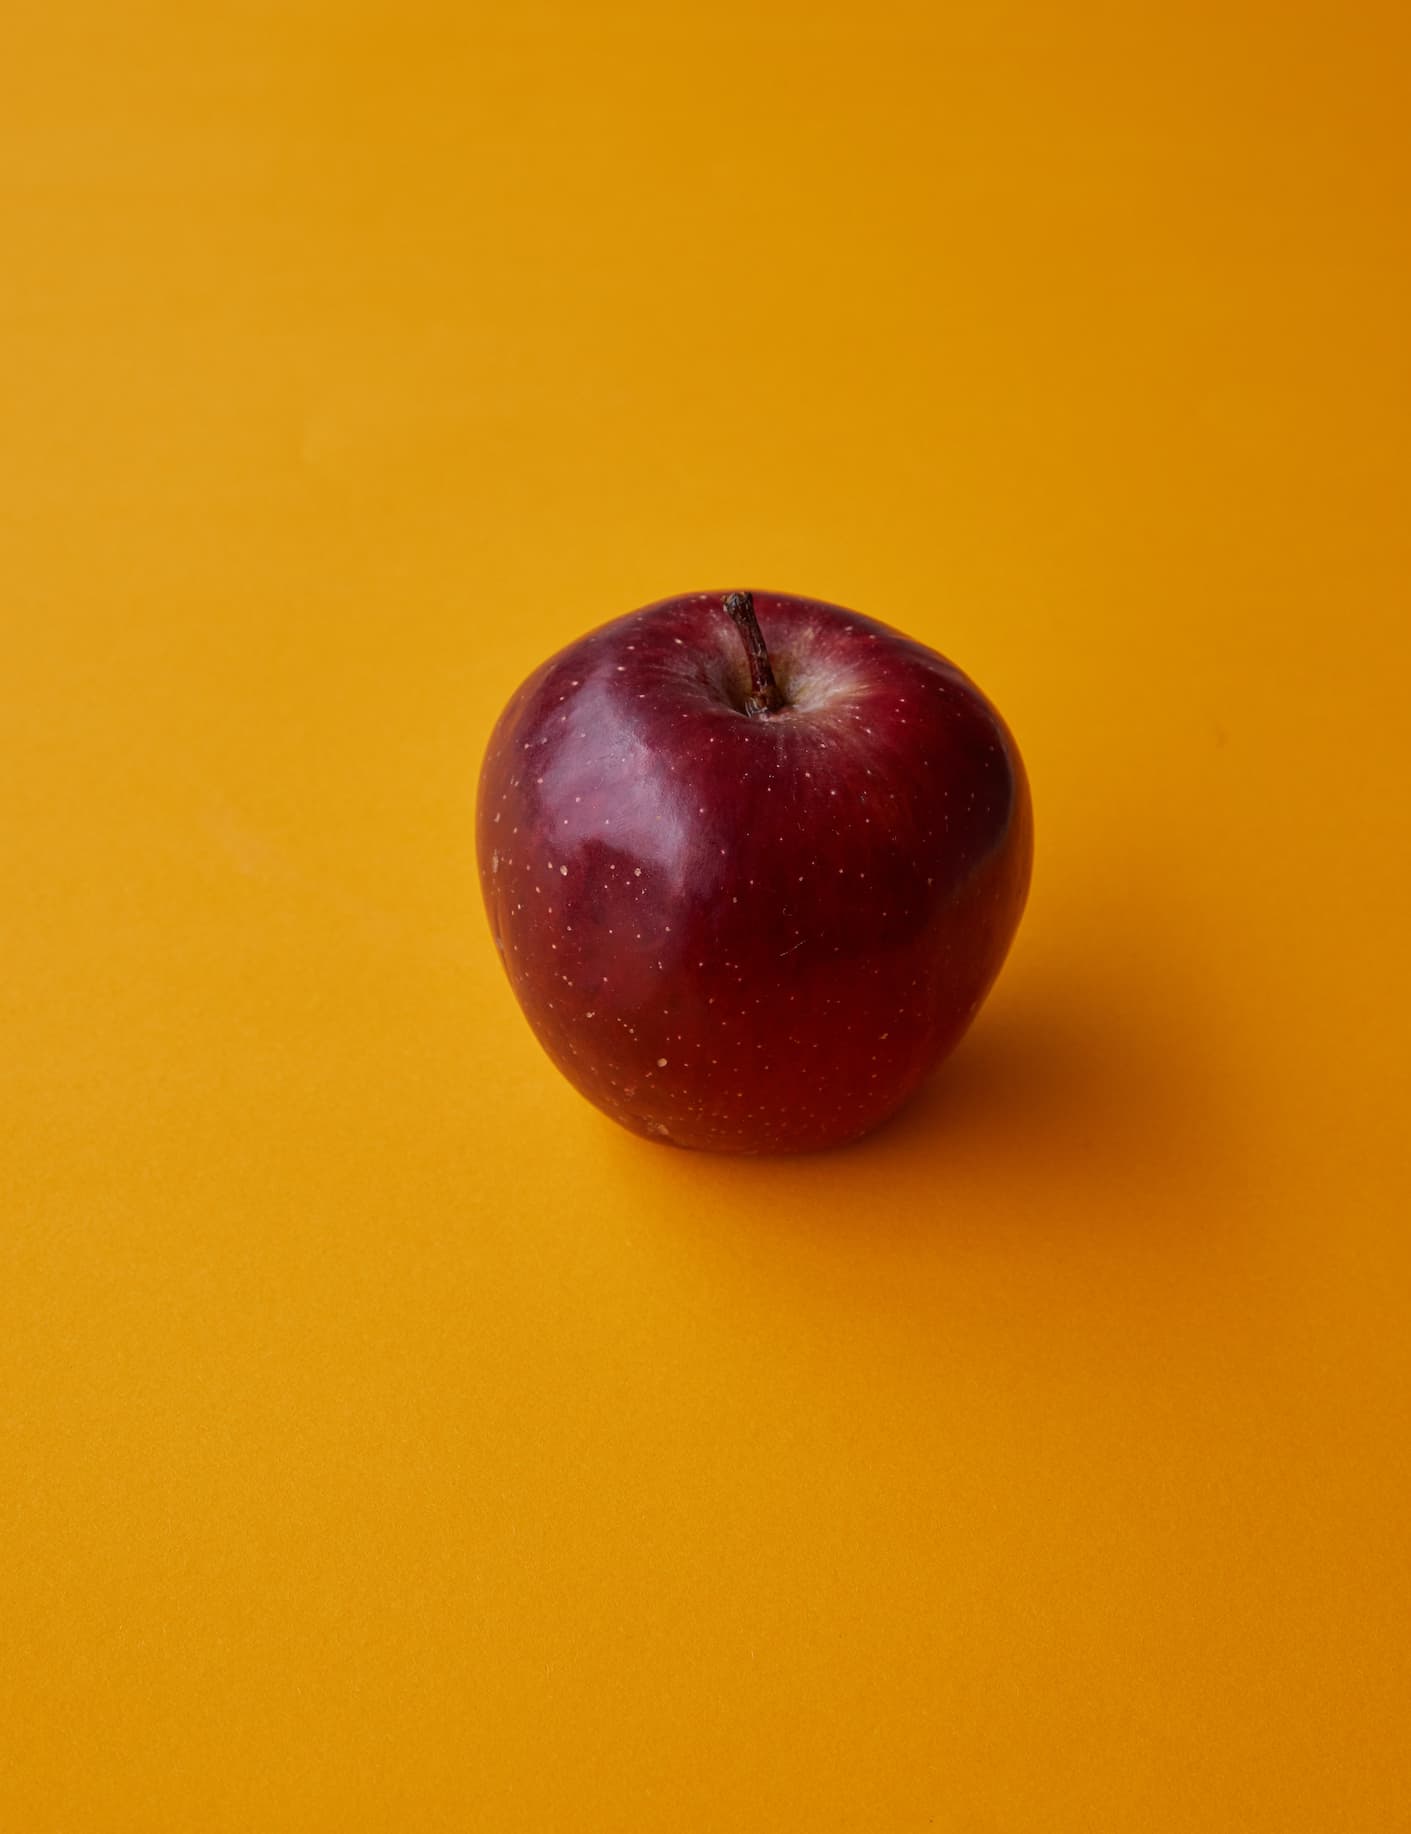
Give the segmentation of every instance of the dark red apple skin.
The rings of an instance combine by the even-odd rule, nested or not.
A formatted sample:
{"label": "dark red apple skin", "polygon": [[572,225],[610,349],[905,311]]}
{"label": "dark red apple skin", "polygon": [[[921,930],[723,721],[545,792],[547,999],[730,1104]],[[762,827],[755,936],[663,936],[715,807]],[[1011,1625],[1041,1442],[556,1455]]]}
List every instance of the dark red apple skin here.
{"label": "dark red apple skin", "polygon": [[544,1049],[581,1094],[630,1130],[685,1147],[748,1154],[809,1152],[858,1138],[893,1114],[964,1034],[1003,963],[1025,904],[1032,860],[1032,811],[1024,767],[1002,718],[960,671],[934,651],[873,620],[819,601],[758,591],[753,601],[787,707],[750,717],[745,649],[716,591],[668,599],[598,628],[545,663],[515,693],[492,733],[481,773],[477,815],[479,868],[492,931],[516,996]]}

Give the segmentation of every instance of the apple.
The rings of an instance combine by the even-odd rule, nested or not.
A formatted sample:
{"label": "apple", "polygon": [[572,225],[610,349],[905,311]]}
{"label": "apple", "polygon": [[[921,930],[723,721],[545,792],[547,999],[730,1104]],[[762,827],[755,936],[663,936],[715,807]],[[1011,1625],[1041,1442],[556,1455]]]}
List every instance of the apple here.
{"label": "apple", "polygon": [[1032,815],[1025,770],[1004,721],[966,676],[939,654],[879,622],[824,602],[781,594],[701,592],[662,601],[598,628],[542,664],[510,699],[491,736],[480,777],[477,820],[479,868],[490,924],[514,993],[547,1054],[582,1094],[620,1124],[658,1141],[732,1153],[794,1153],[829,1147],[866,1134],[900,1107],[964,1034],[1005,959],[1026,899],[1032,858]]}

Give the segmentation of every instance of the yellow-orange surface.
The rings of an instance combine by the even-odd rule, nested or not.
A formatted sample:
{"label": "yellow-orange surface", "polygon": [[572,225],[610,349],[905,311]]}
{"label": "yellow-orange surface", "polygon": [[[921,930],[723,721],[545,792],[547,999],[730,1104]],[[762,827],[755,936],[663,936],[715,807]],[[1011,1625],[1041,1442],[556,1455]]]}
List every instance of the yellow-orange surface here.
{"label": "yellow-orange surface", "polygon": [[[1390,1832],[1411,1816],[1407,1047],[1410,290],[1407,31],[1391,5],[771,4],[12,4],[0,88],[0,1825],[19,1834],[821,1830]],[[702,1160],[618,1133],[555,1076],[516,1010],[485,932],[471,850],[473,783],[490,721],[526,671],[588,626],[667,592],[743,583],[851,603],[941,647],[977,678],[1015,728],[1034,782],[1039,851],[1028,919],[973,1037],[902,1120],[861,1148],[809,1162]]]}

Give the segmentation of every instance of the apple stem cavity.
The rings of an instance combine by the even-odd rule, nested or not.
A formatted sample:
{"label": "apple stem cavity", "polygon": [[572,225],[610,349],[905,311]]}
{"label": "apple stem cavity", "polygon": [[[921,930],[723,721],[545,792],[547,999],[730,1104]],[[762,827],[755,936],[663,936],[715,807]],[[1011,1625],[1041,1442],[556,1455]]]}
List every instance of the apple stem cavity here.
{"label": "apple stem cavity", "polygon": [[722,607],[738,629],[745,647],[751,675],[751,690],[745,700],[745,712],[752,717],[780,711],[787,703],[775,677],[768,651],[754,608],[753,595],[749,592],[734,591],[726,595]]}

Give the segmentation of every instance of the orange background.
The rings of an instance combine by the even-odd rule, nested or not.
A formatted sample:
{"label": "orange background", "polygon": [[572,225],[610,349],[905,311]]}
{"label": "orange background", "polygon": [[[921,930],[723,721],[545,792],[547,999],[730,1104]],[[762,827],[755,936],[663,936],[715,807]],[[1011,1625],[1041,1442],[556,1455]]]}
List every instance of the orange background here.
{"label": "orange background", "polygon": [[[1408,1814],[1411,1178],[1407,1178],[1409,175],[1407,34],[1391,6],[804,3],[58,5],[11,0],[0,84],[0,784],[0,1186],[0,1825],[30,1834],[352,1830],[1391,1830]],[[973,673],[1015,727],[1035,785],[1035,891],[1014,957],[971,1039],[901,1122],[856,1150],[804,1163],[691,1158],[618,1133],[555,1076],[511,1003],[479,909],[470,820],[481,745],[509,690],[553,647],[663,593],[738,582],[828,596],[931,640]]]}

